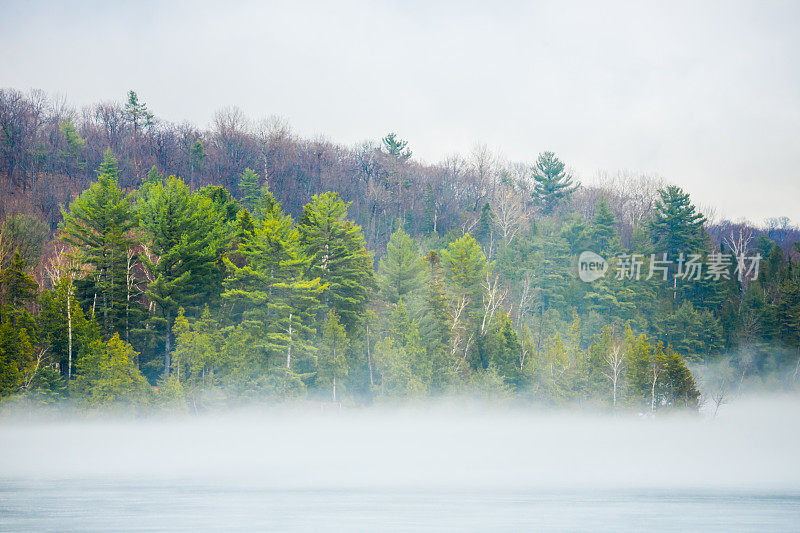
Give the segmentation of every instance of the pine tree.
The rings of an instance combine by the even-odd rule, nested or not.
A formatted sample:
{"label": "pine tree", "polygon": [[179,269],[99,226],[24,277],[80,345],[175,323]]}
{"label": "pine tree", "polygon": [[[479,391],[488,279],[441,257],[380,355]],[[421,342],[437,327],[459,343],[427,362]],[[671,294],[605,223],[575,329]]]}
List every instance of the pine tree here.
{"label": "pine tree", "polygon": [[327,384],[332,387],[332,402],[337,402],[337,377],[340,379],[348,374],[349,369],[347,364],[346,353],[349,343],[344,326],[340,321],[339,317],[335,310],[331,308],[326,317],[322,329],[322,339],[318,356],[317,371],[317,379],[320,384]]}
{"label": "pine tree", "polygon": [[409,367],[415,379],[417,391],[421,392],[425,390],[430,382],[433,370],[433,362],[427,355],[420,331],[418,322],[410,317],[407,308],[401,300],[394,308],[388,317],[387,334],[395,342],[397,346],[402,347],[408,360]]}
{"label": "pine tree", "polygon": [[435,250],[431,250],[425,257],[429,269],[428,284],[420,317],[420,331],[426,351],[427,357],[431,362],[433,368],[432,387],[440,390],[446,387],[448,368],[447,352],[450,339],[450,326],[447,307],[448,300],[445,288],[440,256]]}
{"label": "pine tree", "polygon": [[109,147],[103,152],[103,159],[98,169],[98,176],[106,176],[115,180],[118,180],[120,174],[118,166],[118,161]]}
{"label": "pine tree", "polygon": [[501,376],[509,383],[518,388],[522,385],[522,372],[519,364],[522,347],[512,322],[507,313],[502,311],[497,314],[496,319],[485,336],[479,339],[477,345],[477,352],[478,358],[475,362],[477,369],[487,369],[493,366]]}
{"label": "pine tree", "polygon": [[668,258],[676,259],[679,253],[695,253],[703,247],[705,235],[703,229],[705,218],[701,213],[697,212],[695,206],[691,203],[689,195],[677,186],[669,186],[658,191],[659,197],[655,203],[653,217],[650,224],[650,232],[657,252],[668,252]]}
{"label": "pine tree", "polygon": [[86,140],[79,135],[72,119],[69,117],[60,124],[59,128],[64,137],[64,149],[58,151],[59,158],[63,159],[64,169],[69,177],[74,170],[85,170],[86,166],[85,162],[81,161],[81,154],[85,146]]}
{"label": "pine tree", "polygon": [[400,226],[392,235],[387,246],[387,253],[379,262],[378,276],[379,284],[383,298],[386,302],[395,303],[408,295],[412,295],[422,289],[424,281],[425,265],[413,240]]}
{"label": "pine tree", "polygon": [[34,300],[37,284],[25,271],[24,262],[19,253],[15,252],[13,260],[0,271],[0,323],[0,397],[17,392],[23,385],[25,376],[33,364],[35,346],[37,342],[36,328],[34,320],[27,308]]}
{"label": "pine tree", "polygon": [[154,185],[161,182],[164,178],[164,176],[158,169],[155,165],[153,165],[143,180],[143,184],[150,185]]}
{"label": "pine tree", "polygon": [[291,368],[293,359],[314,353],[314,347],[311,342],[316,332],[314,326],[315,316],[320,309],[319,296],[325,288],[318,278],[309,280],[302,277],[311,260],[301,252],[298,230],[293,227],[291,217],[282,214],[278,205],[278,212],[254,226],[252,232],[245,233],[238,251],[247,262],[241,268],[229,260],[227,264],[231,275],[225,282],[224,300],[239,303],[244,310],[243,315],[246,324],[253,329],[257,347],[263,350],[266,358]]}
{"label": "pine tree", "polygon": [[70,204],[68,211],[63,212],[64,219],[60,239],[72,246],[78,261],[91,267],[89,284],[91,292],[88,296],[92,298],[91,306],[93,314],[96,307],[100,306],[102,331],[107,336],[124,330],[125,309],[128,302],[128,272],[127,263],[129,250],[133,247],[131,231],[135,223],[130,197],[121,190],[117,182],[118,171],[115,157],[107,150],[100,171],[99,179]]}
{"label": "pine tree", "polygon": [[150,272],[153,280],[146,292],[147,298],[158,306],[160,313],[150,318],[151,324],[162,330],[164,337],[164,367],[166,376],[170,374],[171,364],[170,359],[172,331],[177,310],[181,307],[197,312],[203,304],[216,302],[221,290],[222,275],[218,265],[226,246],[221,231],[223,227],[219,215],[210,199],[200,194],[193,194],[182,180],[172,176],[150,189],[147,196],[139,200],[137,208],[153,260],[145,257],[143,261]]}
{"label": "pine tree", "polygon": [[197,139],[189,148],[191,172],[192,178],[194,178],[195,174],[199,174],[203,172],[204,164],[207,154],[204,149],[204,147],[200,139]]}
{"label": "pine tree", "polygon": [[301,247],[305,255],[311,258],[307,271],[307,278],[312,279],[318,278],[325,287],[321,296],[323,302],[327,307],[334,308],[348,331],[352,332],[364,315],[369,294],[374,285],[374,273],[371,255],[365,248],[364,237],[360,227],[347,219],[347,204],[340,200],[337,194],[329,192],[314,197],[310,203],[305,206],[298,227]]}
{"label": "pine tree", "polygon": [[412,155],[411,150],[407,148],[408,142],[397,137],[396,133],[391,132],[382,139],[384,149],[387,154],[396,158],[404,160],[409,159]]}
{"label": "pine tree", "polygon": [[480,246],[471,235],[467,234],[449,244],[448,248],[444,249],[441,254],[443,264],[449,280],[457,286],[462,294],[468,297],[471,304],[475,306],[481,303],[481,295],[483,291],[483,284],[491,267],[486,258]]}
{"label": "pine tree", "polygon": [[75,387],[80,399],[87,405],[93,407],[106,406],[121,402],[138,404],[146,401],[151,391],[147,382],[137,368],[135,362],[138,355],[131,346],[123,341],[116,334],[106,342],[96,341],[90,344],[85,353],[77,362],[77,377]]}
{"label": "pine tree", "polygon": [[128,93],[128,99],[125,105],[125,110],[128,120],[133,127],[135,136],[139,131],[141,127],[150,127],[153,123],[154,115],[150,113],[145,103],[140,101],[136,92],[131,89]]}
{"label": "pine tree", "polygon": [[249,168],[246,168],[240,177],[238,185],[241,195],[242,204],[248,209],[252,211],[260,196],[260,185],[261,177],[256,172]]}
{"label": "pine tree", "polygon": [[71,376],[72,357],[82,351],[91,342],[99,339],[96,324],[87,320],[80,305],[70,294],[73,289],[70,277],[64,276],[55,285],[52,290],[44,290],[39,297],[39,304],[40,310],[36,317],[37,327],[41,341],[41,345],[47,348],[49,357],[59,367],[61,375],[66,378]]}
{"label": "pine tree", "polygon": [[609,259],[620,252],[621,248],[616,228],[616,220],[614,215],[605,199],[601,199],[597,204],[595,208],[595,214],[593,218],[590,233],[591,243],[596,252],[608,260]]}
{"label": "pine tree", "polygon": [[564,171],[565,165],[557,158],[553,152],[543,152],[539,156],[532,170],[533,174],[534,186],[533,196],[542,206],[545,213],[550,215],[558,204],[570,197],[577,187],[573,182],[572,176]]}
{"label": "pine tree", "polygon": [[207,305],[200,318],[190,324],[186,317],[183,308],[179,308],[173,329],[175,336],[175,349],[172,360],[173,370],[176,378],[179,382],[186,383],[192,388],[203,388],[215,384],[214,374],[222,365],[221,356],[223,338],[218,322],[212,317]]}

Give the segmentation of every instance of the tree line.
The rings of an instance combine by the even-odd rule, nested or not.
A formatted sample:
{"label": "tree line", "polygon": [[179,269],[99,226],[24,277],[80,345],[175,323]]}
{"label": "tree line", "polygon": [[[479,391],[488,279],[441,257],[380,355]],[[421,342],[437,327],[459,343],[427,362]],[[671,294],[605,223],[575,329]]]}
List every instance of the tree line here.
{"label": "tree line", "polygon": [[[392,133],[366,151],[375,165],[313,168],[318,177],[276,171],[264,153],[248,167],[228,152],[211,167],[179,167],[186,179],[158,160],[145,171],[150,156],[141,139],[166,134],[133,92],[120,118],[121,158],[111,142],[95,165],[89,152],[87,126],[58,124],[64,153],[77,154],[70,171],[58,166],[29,171],[30,149],[20,156],[15,147],[35,140],[4,131],[3,175],[22,199],[37,182],[96,174],[85,190],[62,206],[54,233],[45,221],[18,212],[6,215],[0,245],[0,395],[24,395],[44,402],[66,397],[90,406],[127,402],[198,409],[239,401],[299,399],[357,403],[463,394],[549,403],[572,403],[653,410],[697,406],[701,398],[692,369],[725,359],[729,385],[779,369],[797,369],[800,325],[800,290],[796,230],[785,221],[763,231],[745,224],[711,223],[680,188],[640,179],[632,189],[613,182],[598,188],[581,187],[554,153],[544,152],[533,165],[509,165],[480,149],[460,171],[455,157],[436,168],[416,164],[406,142]],[[762,256],[759,274],[685,280],[673,263],[658,276],[633,280],[609,274],[588,284],[575,275],[574,258],[587,249],[607,258],[638,254],[645,272],[657,257],[697,256],[706,262],[717,254]],[[188,151],[206,154],[202,135],[182,142]],[[319,185],[341,182],[346,193],[318,190]],[[203,184],[200,175],[214,175],[224,186]],[[362,170],[375,180],[357,178]]]}

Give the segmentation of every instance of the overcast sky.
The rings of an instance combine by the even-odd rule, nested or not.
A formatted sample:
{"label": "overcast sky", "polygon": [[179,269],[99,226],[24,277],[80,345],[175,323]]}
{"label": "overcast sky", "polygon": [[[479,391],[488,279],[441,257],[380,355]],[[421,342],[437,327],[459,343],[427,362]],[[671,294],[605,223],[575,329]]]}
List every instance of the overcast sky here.
{"label": "overcast sky", "polygon": [[216,108],[237,104],[253,119],[274,114],[285,117],[299,134],[350,144],[394,131],[409,140],[416,157],[431,162],[483,142],[509,159],[533,161],[541,150],[553,150],[584,182],[591,182],[599,171],[629,170],[656,173],[688,190],[699,205],[716,205],[719,216],[762,222],[765,217],[785,215],[800,223],[800,2],[669,2],[503,3],[351,2],[320,4],[249,2],[0,2],[0,87],[35,88],[62,95],[77,106],[104,100],[121,100],[132,87],[160,118],[208,125]]}

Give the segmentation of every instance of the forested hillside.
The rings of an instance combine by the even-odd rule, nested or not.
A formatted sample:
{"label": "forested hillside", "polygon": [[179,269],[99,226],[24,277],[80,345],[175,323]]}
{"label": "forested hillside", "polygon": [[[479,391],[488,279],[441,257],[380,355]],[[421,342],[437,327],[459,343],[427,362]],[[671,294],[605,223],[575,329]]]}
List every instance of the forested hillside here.
{"label": "forested hillside", "polygon": [[[718,402],[748,381],[793,388],[800,377],[800,231],[785,218],[776,217],[764,227],[714,220],[712,209],[697,207],[683,190],[653,177],[623,174],[583,187],[556,154],[543,149],[536,162],[507,162],[483,146],[432,165],[416,161],[409,143],[395,134],[355,147],[299,138],[279,119],[251,122],[235,108],[218,112],[211,130],[160,121],[132,90],[124,103],[101,103],[76,112],[60,99],[2,89],[0,99],[0,395],[40,402],[66,400],[93,407],[127,403],[198,411],[241,402],[307,399],[356,405],[393,400],[462,395],[532,402],[652,410],[697,406],[703,400]],[[587,279],[583,257],[595,258],[588,269],[604,265],[599,277]]]}

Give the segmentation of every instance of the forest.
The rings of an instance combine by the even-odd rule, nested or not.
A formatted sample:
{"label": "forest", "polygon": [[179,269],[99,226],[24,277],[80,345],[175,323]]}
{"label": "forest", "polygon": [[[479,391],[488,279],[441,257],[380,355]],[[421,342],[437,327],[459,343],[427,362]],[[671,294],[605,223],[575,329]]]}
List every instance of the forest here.
{"label": "forest", "polygon": [[[220,110],[209,130],[159,119],[133,90],[120,102],[104,102],[76,110],[60,97],[0,89],[0,401],[7,404],[74,405],[87,410],[129,405],[137,409],[199,412],[248,403],[313,402],[353,407],[430,398],[470,398],[551,406],[657,412],[719,404],[748,386],[793,389],[800,378],[800,229],[780,215],[762,225],[718,219],[712,206],[697,206],[682,188],[651,175],[622,172],[582,185],[564,160],[543,147],[536,161],[513,163],[483,145],[433,164],[414,159],[411,142],[394,133],[352,147],[299,136],[279,117],[253,122],[235,107]],[[606,261],[604,275],[586,282],[580,271],[585,251]]]}

